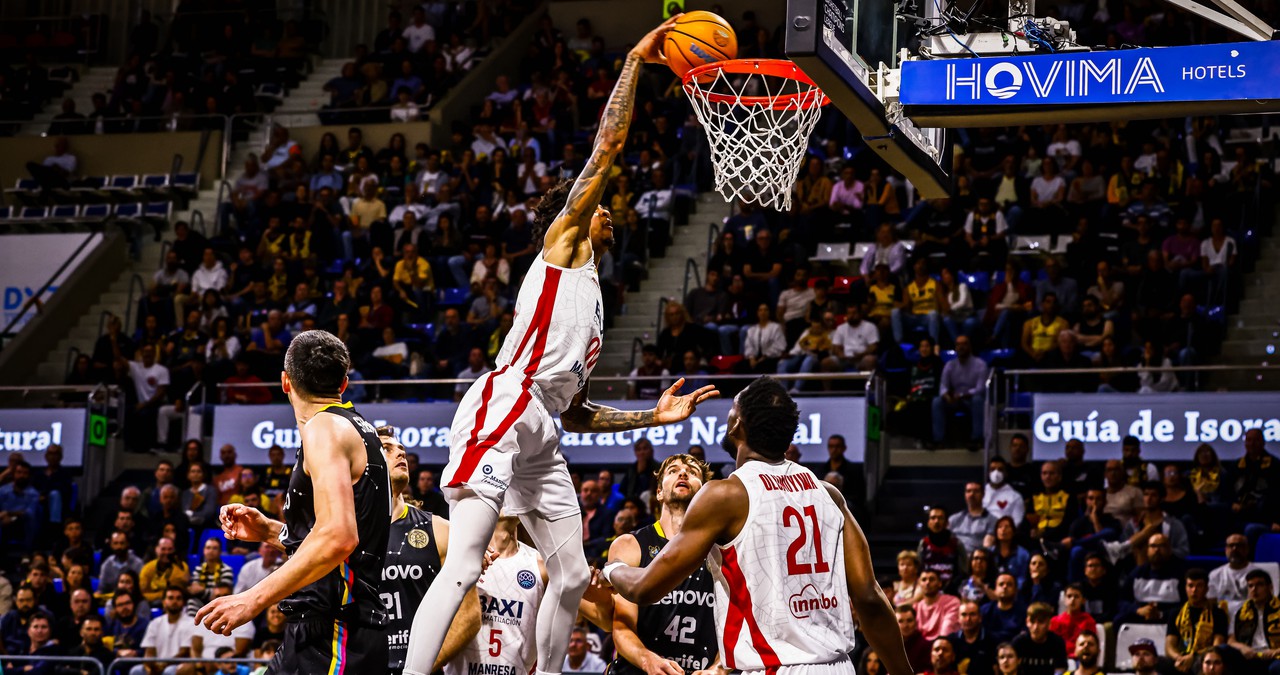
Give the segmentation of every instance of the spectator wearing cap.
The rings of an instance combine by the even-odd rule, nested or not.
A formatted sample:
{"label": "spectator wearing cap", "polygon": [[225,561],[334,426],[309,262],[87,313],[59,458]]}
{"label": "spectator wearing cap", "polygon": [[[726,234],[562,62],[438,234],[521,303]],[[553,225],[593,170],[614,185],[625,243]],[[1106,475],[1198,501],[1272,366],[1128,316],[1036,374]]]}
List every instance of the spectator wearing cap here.
{"label": "spectator wearing cap", "polygon": [[1020,675],[1060,675],[1065,671],[1067,664],[1066,648],[1063,639],[1048,629],[1054,612],[1048,604],[1036,602],[1027,609],[1026,630],[1012,640],[1012,644],[1021,662]]}
{"label": "spectator wearing cap", "polygon": [[1174,668],[1183,673],[1191,673],[1205,652],[1226,642],[1228,623],[1226,614],[1208,598],[1208,575],[1203,569],[1195,568],[1187,571],[1185,578],[1186,601],[1168,621],[1168,632],[1166,636],[1166,655],[1173,660]]}
{"label": "spectator wearing cap", "polygon": [[1247,598],[1236,611],[1234,617],[1234,629],[1228,640],[1229,645],[1238,651],[1259,672],[1266,672],[1272,675],[1280,671],[1280,600],[1275,596],[1272,578],[1265,570],[1256,569],[1249,572],[1246,579],[1248,590]]}
{"label": "spectator wearing cap", "polygon": [[1157,647],[1150,638],[1137,638],[1129,647],[1129,652],[1132,658],[1132,667],[1137,675],[1155,675],[1159,672],[1157,668],[1158,660]]}

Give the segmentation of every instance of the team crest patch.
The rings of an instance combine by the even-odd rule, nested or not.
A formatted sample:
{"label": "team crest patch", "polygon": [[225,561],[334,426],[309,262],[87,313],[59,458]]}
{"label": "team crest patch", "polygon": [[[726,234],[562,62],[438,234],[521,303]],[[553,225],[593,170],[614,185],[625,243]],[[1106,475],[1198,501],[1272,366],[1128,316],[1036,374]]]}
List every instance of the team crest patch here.
{"label": "team crest patch", "polygon": [[493,472],[493,467],[487,464],[482,467],[482,473],[485,475],[491,475]]}
{"label": "team crest patch", "polygon": [[520,570],[516,576],[516,580],[519,586],[526,590],[531,589],[536,585],[536,575],[532,572],[528,570]]}
{"label": "team crest patch", "polygon": [[415,528],[409,531],[407,535],[407,542],[413,547],[419,549],[425,548],[428,544],[429,540],[427,533],[423,530]]}
{"label": "team crest patch", "polygon": [[659,546],[654,545],[650,545],[648,548],[649,558],[655,558],[658,554],[660,550]]}

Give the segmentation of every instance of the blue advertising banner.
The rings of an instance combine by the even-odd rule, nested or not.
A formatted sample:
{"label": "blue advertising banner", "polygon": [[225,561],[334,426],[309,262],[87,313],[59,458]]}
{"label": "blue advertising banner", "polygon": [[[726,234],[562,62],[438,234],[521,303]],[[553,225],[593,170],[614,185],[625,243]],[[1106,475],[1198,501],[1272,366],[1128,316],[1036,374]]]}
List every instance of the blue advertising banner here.
{"label": "blue advertising banner", "polygon": [[7,464],[7,456],[18,454],[31,466],[45,466],[44,452],[50,444],[59,444],[63,449],[63,465],[67,467],[80,467],[83,463],[85,438],[86,410],[81,408],[32,409],[0,409],[0,448],[5,456],[2,460]]}
{"label": "blue advertising banner", "polygon": [[961,109],[966,106],[1001,107],[1064,105],[1105,105],[1207,101],[1280,99],[1280,44],[1267,41],[1045,55],[908,61],[901,66],[900,102],[905,106],[948,106]]}
{"label": "blue advertising banner", "polygon": [[[614,433],[561,433],[561,450],[571,462],[597,464],[624,464],[634,462],[633,444],[642,437],[654,444],[656,458],[686,451],[691,444],[702,445],[708,460],[716,464],[731,461],[720,445],[731,400],[719,399],[703,403],[689,420],[674,425]],[[284,404],[256,406],[224,405],[215,408],[213,430],[213,455],[224,443],[235,446],[241,464],[268,464],[267,451],[274,443],[293,451],[299,446],[299,434],[291,407]],[[863,462],[866,430],[866,401],[862,397],[799,398],[800,426],[794,438],[805,463],[826,460],[826,439],[835,433],[845,436],[847,447],[846,457],[855,462]],[[407,451],[417,453],[424,464],[444,464],[448,458],[449,431],[458,404],[448,402],[431,403],[390,403],[358,405],[357,410],[374,425],[390,424],[397,427]],[[603,401],[599,403],[621,409],[648,409],[653,403],[646,401]]]}
{"label": "blue advertising banner", "polygon": [[1087,461],[1120,459],[1122,437],[1132,435],[1140,439],[1142,456],[1149,460],[1186,462],[1192,460],[1196,447],[1202,443],[1211,444],[1222,459],[1234,459],[1243,455],[1243,438],[1246,431],[1256,428],[1261,429],[1268,444],[1280,443],[1280,392],[1246,393],[1084,394],[1037,394],[1034,399],[1032,457],[1038,460],[1062,458],[1066,440],[1079,439],[1085,443]]}

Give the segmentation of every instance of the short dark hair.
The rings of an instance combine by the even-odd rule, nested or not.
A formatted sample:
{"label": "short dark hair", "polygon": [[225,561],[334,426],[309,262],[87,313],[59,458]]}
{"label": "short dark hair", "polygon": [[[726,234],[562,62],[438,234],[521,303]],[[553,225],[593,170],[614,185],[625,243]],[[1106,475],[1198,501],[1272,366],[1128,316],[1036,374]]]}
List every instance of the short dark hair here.
{"label": "short dark hair", "polygon": [[561,179],[542,196],[534,210],[533,222],[535,235],[543,233],[565,208],[570,194],[575,181],[571,179]]}
{"label": "short dark hair", "polygon": [[100,624],[106,623],[103,617],[95,613],[91,612],[80,620],[82,624],[90,622],[96,622]]}
{"label": "short dark hair", "polygon": [[768,459],[782,459],[795,434],[799,420],[798,407],[779,380],[766,376],[754,381],[739,394],[736,402],[739,409],[739,420],[744,428],[747,444],[756,452]]}
{"label": "short dark hair", "polygon": [[1254,569],[1247,573],[1245,578],[1246,582],[1252,581],[1256,579],[1263,579],[1269,586],[1274,584],[1271,577],[1264,569]]}
{"label": "short dark hair", "polygon": [[300,333],[292,339],[285,356],[284,369],[294,388],[307,395],[318,396],[339,396],[350,366],[350,356],[345,344],[334,335],[324,330],[310,330]]}
{"label": "short dark hair", "polygon": [[1140,440],[1136,436],[1130,435],[1126,435],[1122,440],[1122,446],[1140,446]]}
{"label": "short dark hair", "polygon": [[396,436],[396,428],[391,425],[384,425],[376,428],[375,431],[379,438],[387,438],[394,439]]}
{"label": "short dark hair", "polygon": [[651,354],[656,356],[661,354],[657,346],[653,344],[645,344],[642,348],[642,354]]}
{"label": "short dark hair", "polygon": [[1011,440],[1020,440],[1029,444],[1029,438],[1026,434],[1021,432],[1017,432],[1011,436]]}
{"label": "short dark hair", "polygon": [[1207,582],[1209,578],[1207,571],[1202,568],[1192,568],[1186,571],[1184,579],[1187,581],[1203,581]]}
{"label": "short dark hair", "polygon": [[215,658],[225,658],[234,657],[235,653],[234,648],[227,646],[218,648],[215,652]]}
{"label": "short dark hair", "polygon": [[1166,495],[1166,489],[1163,483],[1158,481],[1144,481],[1140,487],[1143,492],[1150,490],[1156,491],[1158,495],[1163,499]]}
{"label": "short dark hair", "polygon": [[896,613],[910,613],[913,617],[916,616],[916,611],[913,605],[907,604],[901,604],[894,608]]}

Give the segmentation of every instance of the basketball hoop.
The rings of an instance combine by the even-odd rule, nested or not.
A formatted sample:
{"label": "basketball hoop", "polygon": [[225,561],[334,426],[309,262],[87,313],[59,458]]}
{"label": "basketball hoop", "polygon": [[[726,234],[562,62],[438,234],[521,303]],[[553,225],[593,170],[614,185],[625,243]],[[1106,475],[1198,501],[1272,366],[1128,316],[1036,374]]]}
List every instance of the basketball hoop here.
{"label": "basketball hoop", "polygon": [[684,88],[709,139],[716,188],[728,202],[737,199],[785,211],[790,210],[792,190],[807,148],[808,140],[828,99],[811,80],[791,61],[768,59],[743,59],[713,62],[691,69],[684,77]]}

